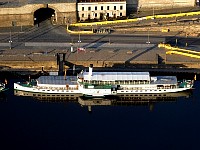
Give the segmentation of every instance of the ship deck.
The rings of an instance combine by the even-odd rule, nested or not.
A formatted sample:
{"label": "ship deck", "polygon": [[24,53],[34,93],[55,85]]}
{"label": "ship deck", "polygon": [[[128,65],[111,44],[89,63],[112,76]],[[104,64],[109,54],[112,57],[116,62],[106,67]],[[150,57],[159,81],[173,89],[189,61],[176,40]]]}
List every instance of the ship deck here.
{"label": "ship deck", "polygon": [[175,76],[155,76],[151,77],[151,84],[175,84],[173,85],[177,84],[177,77]]}
{"label": "ship deck", "polygon": [[37,79],[38,83],[38,85],[48,85],[46,84],[51,85],[77,85],[77,77],[75,76],[42,76]]}

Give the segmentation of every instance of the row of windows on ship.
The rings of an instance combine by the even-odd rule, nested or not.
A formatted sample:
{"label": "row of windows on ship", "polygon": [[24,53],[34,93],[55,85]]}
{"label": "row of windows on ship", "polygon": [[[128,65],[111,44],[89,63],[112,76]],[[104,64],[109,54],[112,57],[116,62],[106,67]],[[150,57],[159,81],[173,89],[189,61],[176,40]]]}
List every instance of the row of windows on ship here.
{"label": "row of windows on ship", "polygon": [[125,80],[111,81],[100,81],[94,80],[90,81],[88,80],[84,80],[85,83],[95,84],[104,85],[108,84],[115,85],[124,85],[125,83],[125,85],[140,84],[148,84],[151,82],[147,80]]}

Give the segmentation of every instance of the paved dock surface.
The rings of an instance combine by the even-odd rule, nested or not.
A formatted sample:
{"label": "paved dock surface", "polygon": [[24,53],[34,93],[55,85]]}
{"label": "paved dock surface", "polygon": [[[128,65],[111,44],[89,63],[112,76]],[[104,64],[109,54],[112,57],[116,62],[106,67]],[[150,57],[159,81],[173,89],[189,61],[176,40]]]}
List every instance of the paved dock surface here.
{"label": "paved dock surface", "polygon": [[[98,62],[104,63],[103,62],[107,63],[111,62],[122,63],[126,62],[136,64],[157,64],[159,60],[158,59],[162,59],[163,63],[170,64],[175,64],[188,63],[199,64],[200,60],[198,59],[174,54],[172,55],[166,55],[166,51],[162,48],[158,48],[157,45],[151,44],[144,44],[143,46],[131,44],[111,44],[107,43],[93,47],[86,43],[82,43],[82,45],[89,45],[85,46],[84,50],[77,50],[77,45],[74,45],[72,53],[70,46],[64,47],[44,47],[46,46],[40,47],[30,47],[32,48],[27,47],[22,49],[0,49],[0,61],[28,61],[32,62],[47,61],[56,61],[56,53],[66,53],[66,61],[73,62],[73,63],[78,62],[86,62],[95,61],[97,66]],[[101,66],[102,64],[98,64]]]}
{"label": "paved dock surface", "polygon": [[[101,35],[101,38],[96,36],[94,41],[92,38],[92,42],[87,43],[81,38],[81,43],[73,43],[73,49],[71,52],[71,43],[68,41],[65,42],[65,38],[68,39],[73,38],[78,38],[78,35],[74,36],[68,35],[64,28],[54,28],[48,32],[41,30],[43,26],[41,25],[41,29],[34,27],[29,30],[27,28],[28,33],[21,33],[19,32],[23,39],[18,37],[18,31],[12,33],[12,38],[13,42],[11,47],[8,42],[10,36],[9,29],[1,30],[0,55],[1,66],[20,69],[19,67],[32,69],[37,68],[41,69],[42,66],[46,65],[46,66],[57,68],[56,60],[57,61],[56,53],[65,53],[66,55],[65,60],[71,63],[84,66],[88,66],[92,63],[98,67],[105,67],[113,66],[117,64],[182,64],[182,67],[200,68],[200,60],[198,59],[174,54],[172,55],[166,55],[166,50],[162,48],[158,48],[156,43],[160,40],[162,41],[164,37],[155,40],[155,43],[152,42],[148,44],[146,42],[147,36],[142,37],[144,38],[143,43],[126,42],[120,42],[120,36],[115,33],[111,37],[119,40],[114,42],[108,40],[108,38],[103,42],[96,39],[100,39],[105,38],[105,34]],[[134,33],[129,34],[127,33],[123,33],[123,36],[128,35],[134,39],[134,38],[142,32]],[[193,45],[189,44],[187,48],[198,50],[200,49],[200,45]],[[53,27],[48,23],[44,23],[44,27]],[[80,51],[77,50],[78,46],[85,49]],[[33,35],[36,31],[37,34]],[[20,28],[16,29],[20,31]],[[23,27],[23,31],[26,31]],[[73,40],[77,42],[77,39]],[[30,39],[24,38],[26,37]]]}

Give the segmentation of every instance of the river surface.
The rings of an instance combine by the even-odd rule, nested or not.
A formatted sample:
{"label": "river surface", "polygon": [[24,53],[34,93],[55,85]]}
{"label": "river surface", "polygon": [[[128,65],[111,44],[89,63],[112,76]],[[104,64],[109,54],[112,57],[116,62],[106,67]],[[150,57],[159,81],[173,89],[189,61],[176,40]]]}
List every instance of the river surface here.
{"label": "river surface", "polygon": [[43,149],[48,150],[116,150],[137,150],[141,149],[158,150],[196,150],[200,148],[200,92],[200,81],[196,81],[194,86],[195,88],[189,97],[179,97],[174,100],[170,100],[151,103],[127,103],[111,105],[100,105],[101,101],[97,101],[96,106],[92,106],[89,111],[88,106],[81,105],[78,101],[61,101],[51,100],[47,101],[45,100],[41,101],[31,97],[15,96],[13,90],[13,84],[14,80],[10,80],[9,83],[10,90],[1,96],[0,101],[0,150],[7,150],[15,149],[22,150],[39,150]]}

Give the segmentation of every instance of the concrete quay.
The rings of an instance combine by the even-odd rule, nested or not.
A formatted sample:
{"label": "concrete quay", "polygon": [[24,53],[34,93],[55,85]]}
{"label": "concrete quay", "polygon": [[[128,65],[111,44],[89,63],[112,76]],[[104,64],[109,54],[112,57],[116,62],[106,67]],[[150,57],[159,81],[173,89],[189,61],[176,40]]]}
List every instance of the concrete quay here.
{"label": "concrete quay", "polygon": [[85,67],[87,67],[92,64],[96,67],[114,67],[121,66],[128,67],[141,64],[141,66],[146,65],[151,66],[157,68],[159,65],[163,67],[165,65],[175,66],[179,66],[179,68],[187,68],[200,69],[200,60],[198,59],[172,54],[174,55],[166,55],[166,51],[162,48],[158,48],[157,45],[151,44],[122,44],[108,43],[104,43],[100,45],[97,43],[88,44],[90,43],[81,43],[85,50],[83,51],[76,51],[78,45],[74,45],[74,50],[75,51],[71,52],[70,45],[61,46],[57,47],[47,47],[43,42],[43,46],[33,47],[26,47],[19,49],[14,49],[2,48],[0,51],[0,71],[40,71],[43,69],[46,71],[58,71],[57,54],[65,54],[66,65],[70,65],[67,67],[71,67],[73,64]]}

